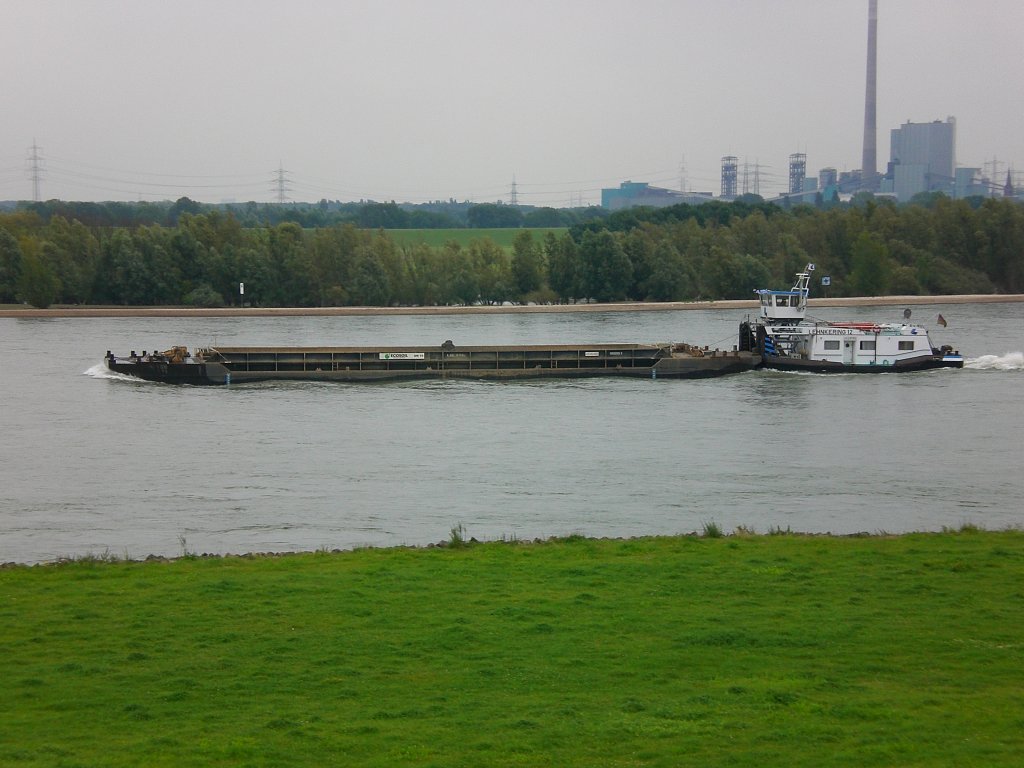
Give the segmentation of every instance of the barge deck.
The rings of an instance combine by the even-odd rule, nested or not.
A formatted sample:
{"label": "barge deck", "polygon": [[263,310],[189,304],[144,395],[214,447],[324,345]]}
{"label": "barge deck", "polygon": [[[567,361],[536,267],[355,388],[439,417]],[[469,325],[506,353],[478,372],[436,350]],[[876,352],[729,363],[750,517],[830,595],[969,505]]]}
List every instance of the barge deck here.
{"label": "barge deck", "polygon": [[279,380],[305,380],[355,382],[369,382],[414,379],[520,379],[605,377],[682,378],[706,378],[753,369],[761,363],[761,356],[749,351],[708,350],[686,344],[638,344],[473,346],[457,347],[450,341],[438,346],[364,347],[209,347],[189,353],[186,347],[119,357],[108,351],[104,362],[111,371],[159,382],[218,385]]}

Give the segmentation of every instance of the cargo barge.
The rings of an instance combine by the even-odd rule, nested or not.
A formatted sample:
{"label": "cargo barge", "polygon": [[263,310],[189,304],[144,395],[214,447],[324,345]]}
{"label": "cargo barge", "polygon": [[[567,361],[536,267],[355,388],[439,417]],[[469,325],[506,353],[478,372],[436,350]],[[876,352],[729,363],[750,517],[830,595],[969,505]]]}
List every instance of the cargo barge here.
{"label": "cargo barge", "polygon": [[450,341],[437,346],[362,347],[209,347],[190,352],[181,345],[162,352],[145,352],[122,357],[106,352],[105,367],[114,372],[156,382],[201,385],[221,385],[286,380],[369,382],[417,379],[489,379],[494,380],[603,377],[684,378],[707,378],[754,369],[762,362],[759,355],[748,350],[720,351],[683,344],[640,344],[620,343],[585,345],[457,346]]}

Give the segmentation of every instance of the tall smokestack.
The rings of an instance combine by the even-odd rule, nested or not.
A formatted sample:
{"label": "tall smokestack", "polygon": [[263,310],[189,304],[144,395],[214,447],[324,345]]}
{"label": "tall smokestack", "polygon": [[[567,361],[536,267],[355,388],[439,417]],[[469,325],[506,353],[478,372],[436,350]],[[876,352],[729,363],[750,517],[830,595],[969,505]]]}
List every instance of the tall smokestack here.
{"label": "tall smokestack", "polygon": [[877,70],[877,0],[869,0],[868,41],[867,56],[865,110],[862,164],[862,189],[874,191],[878,188],[876,140],[876,92]]}

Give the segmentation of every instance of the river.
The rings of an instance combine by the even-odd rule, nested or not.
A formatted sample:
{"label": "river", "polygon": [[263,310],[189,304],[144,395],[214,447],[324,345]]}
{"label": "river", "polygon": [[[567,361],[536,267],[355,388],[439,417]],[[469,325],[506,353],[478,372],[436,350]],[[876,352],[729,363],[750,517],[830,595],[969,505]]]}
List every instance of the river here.
{"label": "river", "polygon": [[[445,540],[457,524],[477,539],[675,534],[702,530],[704,525],[835,533],[924,531],[971,524],[992,528],[1024,525],[1024,303],[915,306],[913,319],[933,328],[940,312],[950,325],[932,332],[933,344],[951,343],[969,359],[965,369],[878,375],[822,375],[752,372],[706,381],[600,379],[534,382],[278,383],[208,388],[152,384],[110,375],[101,367],[104,353],[188,345],[439,344],[653,342],[682,341],[732,348],[742,310],[591,313],[233,318],[86,318],[0,319],[4,363],[0,367],[0,562],[36,563],[64,557],[234,553],[415,545]],[[816,309],[814,315],[829,319],[898,321],[903,307]]]}

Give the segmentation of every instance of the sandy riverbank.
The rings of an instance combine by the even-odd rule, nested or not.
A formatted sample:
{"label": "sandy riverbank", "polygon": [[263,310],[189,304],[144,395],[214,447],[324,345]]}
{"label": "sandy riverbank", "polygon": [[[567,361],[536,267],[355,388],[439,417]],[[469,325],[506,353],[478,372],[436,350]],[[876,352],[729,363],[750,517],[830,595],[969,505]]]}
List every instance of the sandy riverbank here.
{"label": "sandy riverbank", "polygon": [[[274,308],[253,307],[237,308],[147,307],[55,307],[47,309],[0,307],[0,317],[21,318],[44,318],[51,317],[74,318],[159,317],[245,317],[302,316],[478,314],[515,313],[609,312],[726,309],[754,309],[759,304],[752,300],[724,300],[718,301],[674,302],[628,302],[599,304],[468,306],[380,307],[296,307]],[[1024,301],[1024,294],[1005,295],[890,296],[882,297],[814,298],[809,300],[810,307],[836,307],[851,306],[992,303]]]}

